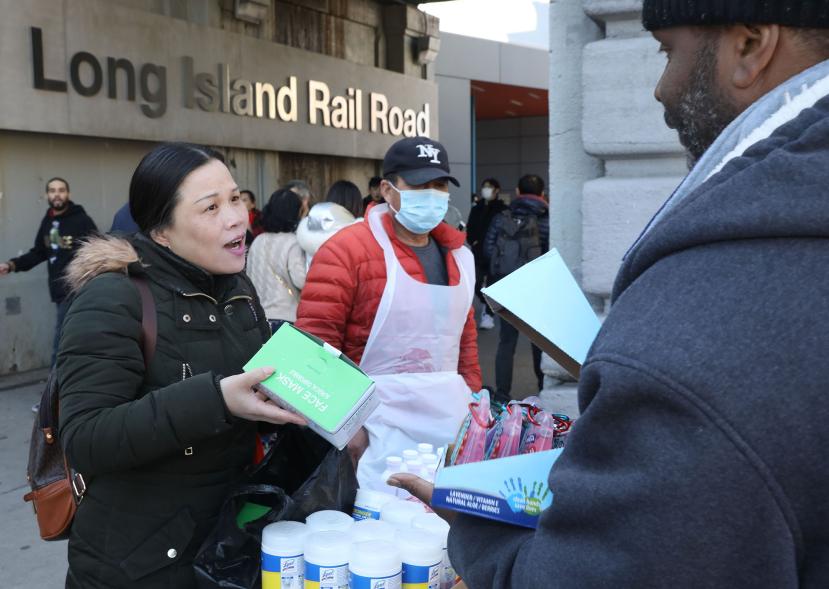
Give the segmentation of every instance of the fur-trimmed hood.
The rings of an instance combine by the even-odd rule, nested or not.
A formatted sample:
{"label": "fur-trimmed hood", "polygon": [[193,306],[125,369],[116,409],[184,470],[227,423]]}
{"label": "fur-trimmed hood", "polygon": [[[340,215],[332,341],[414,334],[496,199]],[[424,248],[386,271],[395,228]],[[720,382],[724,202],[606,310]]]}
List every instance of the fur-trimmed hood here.
{"label": "fur-trimmed hood", "polygon": [[101,274],[109,272],[118,272],[126,274],[128,266],[139,261],[139,256],[132,244],[126,239],[109,235],[90,237],[77,251],[73,259],[68,266],[64,278],[69,288],[71,294],[75,294],[92,279]]}
{"label": "fur-trimmed hood", "polygon": [[175,292],[206,294],[218,300],[231,294],[244,295],[254,295],[255,291],[244,274],[215,275],[179,256],[167,248],[161,246],[145,235],[138,233],[125,237],[107,236],[95,236],[82,245],[64,275],[64,279],[73,296],[96,277],[105,273],[118,273],[134,276],[143,276]]}

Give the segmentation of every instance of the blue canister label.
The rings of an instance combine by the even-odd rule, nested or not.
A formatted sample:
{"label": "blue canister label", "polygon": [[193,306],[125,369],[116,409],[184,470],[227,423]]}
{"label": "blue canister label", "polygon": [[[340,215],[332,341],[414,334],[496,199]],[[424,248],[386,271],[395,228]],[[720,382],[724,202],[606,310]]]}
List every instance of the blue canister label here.
{"label": "blue canister label", "polygon": [[350,589],[401,589],[402,581],[402,577],[401,573],[385,577],[371,577],[359,575],[352,572],[350,575]]}
{"label": "blue canister label", "polygon": [[402,589],[440,589],[442,567],[442,561],[432,566],[419,566],[403,563],[402,580]]}
{"label": "blue canister label", "polygon": [[335,566],[322,566],[305,561],[305,583],[304,585],[306,589],[349,589],[349,572],[347,563]]}
{"label": "blue canister label", "polygon": [[275,556],[262,552],[262,589],[302,589],[304,582],[304,560],[302,554],[291,556]]}
{"label": "blue canister label", "polygon": [[352,517],[357,521],[369,519],[380,520],[380,512],[376,511],[369,507],[355,505],[353,510]]}

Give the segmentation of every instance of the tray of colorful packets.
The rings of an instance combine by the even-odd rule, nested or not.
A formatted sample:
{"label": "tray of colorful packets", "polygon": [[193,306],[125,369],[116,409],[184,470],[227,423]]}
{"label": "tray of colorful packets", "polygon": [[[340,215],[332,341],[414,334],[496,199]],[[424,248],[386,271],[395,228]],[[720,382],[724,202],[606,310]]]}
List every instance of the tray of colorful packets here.
{"label": "tray of colorful packets", "polygon": [[540,513],[553,503],[553,494],[546,482],[550,469],[561,453],[573,422],[565,415],[550,413],[542,409],[538,398],[532,397],[520,402],[513,401],[506,405],[491,403],[488,390],[475,394],[453,445],[449,447],[442,465],[436,475],[432,506],[469,514],[529,528],[536,528]]}

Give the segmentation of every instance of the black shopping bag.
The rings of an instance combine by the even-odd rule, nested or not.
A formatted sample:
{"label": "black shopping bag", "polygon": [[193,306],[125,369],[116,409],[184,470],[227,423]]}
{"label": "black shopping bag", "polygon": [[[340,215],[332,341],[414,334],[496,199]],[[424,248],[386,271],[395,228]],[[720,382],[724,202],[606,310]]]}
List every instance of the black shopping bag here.
{"label": "black shopping bag", "polygon": [[[357,486],[356,474],[347,451],[340,451],[309,430],[294,426],[284,426],[277,435],[277,439],[262,462],[247,473],[245,482],[233,491],[222,507],[217,524],[200,549],[194,561],[195,573],[199,589],[253,589],[261,586],[261,565],[260,558],[262,529],[269,524],[284,520],[303,521],[310,514],[320,510],[333,509],[350,513],[353,507]],[[245,503],[253,503],[269,508],[263,516],[244,525],[241,530],[237,524],[237,516]]]}

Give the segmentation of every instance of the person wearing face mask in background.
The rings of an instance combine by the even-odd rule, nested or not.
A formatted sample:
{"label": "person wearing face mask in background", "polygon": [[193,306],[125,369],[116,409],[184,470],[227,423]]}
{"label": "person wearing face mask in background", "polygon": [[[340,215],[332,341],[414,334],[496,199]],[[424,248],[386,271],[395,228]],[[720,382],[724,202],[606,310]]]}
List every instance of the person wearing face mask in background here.
{"label": "person wearing face mask in background", "polygon": [[476,272],[475,293],[482,305],[482,310],[479,325],[481,329],[493,329],[495,325],[494,313],[481,293],[481,287],[489,284],[488,269],[484,254],[484,244],[487,233],[495,217],[508,207],[500,197],[500,184],[496,178],[488,178],[482,181],[480,195],[469,214],[467,228],[467,239],[472,249],[475,258]]}
{"label": "person wearing face mask in background", "polygon": [[348,446],[354,459],[358,462],[358,479],[362,488],[382,489],[386,455],[397,454],[421,441],[440,446],[449,442],[467,410],[470,392],[482,387],[473,306],[475,271],[472,253],[464,246],[465,234],[442,222],[449,205],[448,182],[459,184],[450,174],[447,154],[442,144],[424,137],[402,139],[394,144],[384,157],[381,193],[386,203],[372,206],[365,220],[339,231],[318,250],[308,275],[297,314],[297,326],[341,350],[375,380],[381,405]]}

